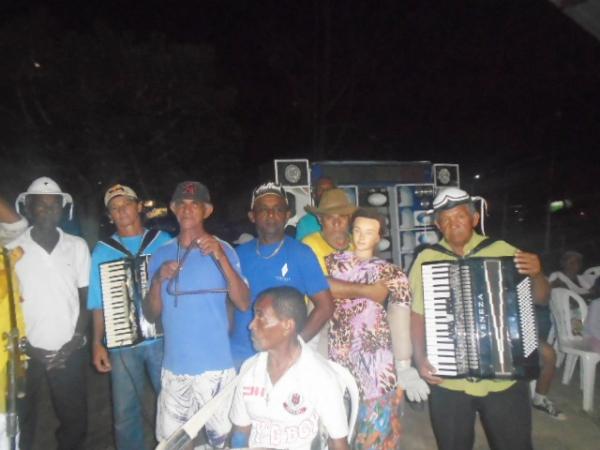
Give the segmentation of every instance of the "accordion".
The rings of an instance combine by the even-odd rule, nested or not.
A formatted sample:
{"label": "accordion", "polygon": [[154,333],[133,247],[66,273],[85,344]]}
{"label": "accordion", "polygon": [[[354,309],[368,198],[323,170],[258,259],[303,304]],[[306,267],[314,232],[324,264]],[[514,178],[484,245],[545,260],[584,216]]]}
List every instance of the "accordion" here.
{"label": "accordion", "polygon": [[426,263],[422,265],[424,296],[426,340],[426,350],[429,361],[437,370],[436,375],[449,378],[480,378],[535,379],[539,375],[538,338],[530,278],[518,273],[512,257],[495,258],[469,258],[464,260]]}
{"label": "accordion", "polygon": [[152,339],[163,335],[159,324],[152,324],[146,320],[141,309],[141,303],[149,288],[147,267],[150,255],[144,255],[132,258],[126,258],[99,264],[101,291],[104,313],[106,347],[110,349],[134,345],[148,339]]}

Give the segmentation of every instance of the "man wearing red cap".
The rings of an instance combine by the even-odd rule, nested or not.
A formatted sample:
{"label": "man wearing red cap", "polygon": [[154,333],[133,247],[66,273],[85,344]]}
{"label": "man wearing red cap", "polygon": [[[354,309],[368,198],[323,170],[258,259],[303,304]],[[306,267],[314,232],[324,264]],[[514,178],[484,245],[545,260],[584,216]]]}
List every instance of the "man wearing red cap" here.
{"label": "man wearing red cap", "polygon": [[[228,298],[237,309],[246,310],[249,306],[249,289],[241,273],[240,264],[235,250],[227,243],[208,233],[203,222],[211,215],[213,208],[208,189],[203,184],[193,181],[184,181],[176,187],[170,206],[178,221],[180,228],[179,236],[166,243],[153,254],[149,265],[150,289],[144,303],[145,316],[152,322],[160,319],[163,326],[165,341],[163,367],[158,405],[156,434],[159,441],[168,438],[235,377],[235,372],[229,345],[227,303]],[[221,408],[208,421],[205,427],[208,440],[213,447],[223,447],[231,426],[228,416],[229,403],[225,402],[226,407]]]}

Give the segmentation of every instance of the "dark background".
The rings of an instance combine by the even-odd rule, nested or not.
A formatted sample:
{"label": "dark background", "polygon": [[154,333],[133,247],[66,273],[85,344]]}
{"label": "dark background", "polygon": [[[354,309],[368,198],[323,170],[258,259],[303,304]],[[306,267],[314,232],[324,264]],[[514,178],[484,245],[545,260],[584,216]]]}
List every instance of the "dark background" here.
{"label": "dark background", "polygon": [[[552,266],[558,253],[570,247],[582,251],[590,262],[600,262],[598,231],[600,223],[598,103],[600,99],[600,43],[546,0],[514,1],[252,1],[248,0],[194,1],[3,1],[0,5],[0,153],[0,193],[11,200],[37,176],[50,175],[75,197],[82,230],[91,241],[102,218],[101,196],[106,184],[124,179],[146,197],[167,201],[176,182],[189,178],[202,180],[211,188],[217,209],[213,228],[243,220],[251,187],[259,182],[257,167],[275,158],[298,157],[314,160],[426,160],[461,164],[462,187],[490,200],[489,231],[542,254]],[[574,207],[548,216],[548,201],[569,198]],[[223,228],[225,237],[231,239],[235,230]]]}

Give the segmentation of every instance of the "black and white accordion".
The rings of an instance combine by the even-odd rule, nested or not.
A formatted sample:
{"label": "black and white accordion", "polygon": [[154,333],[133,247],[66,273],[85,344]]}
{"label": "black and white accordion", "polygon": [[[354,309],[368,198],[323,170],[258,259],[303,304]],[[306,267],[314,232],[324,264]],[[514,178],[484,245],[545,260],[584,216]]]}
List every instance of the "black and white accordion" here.
{"label": "black and white accordion", "polygon": [[534,379],[539,375],[538,339],[532,292],[531,278],[518,273],[512,257],[488,258],[477,257],[454,261],[424,263],[422,267],[427,358],[437,370],[436,375],[446,378],[477,378]]}
{"label": "black and white accordion", "polygon": [[162,330],[159,323],[153,324],[146,320],[141,309],[141,302],[149,289],[148,276],[148,267],[149,255],[136,256],[103,263],[99,265],[101,290],[104,313],[106,347],[110,349],[135,345],[145,340],[162,336]]}

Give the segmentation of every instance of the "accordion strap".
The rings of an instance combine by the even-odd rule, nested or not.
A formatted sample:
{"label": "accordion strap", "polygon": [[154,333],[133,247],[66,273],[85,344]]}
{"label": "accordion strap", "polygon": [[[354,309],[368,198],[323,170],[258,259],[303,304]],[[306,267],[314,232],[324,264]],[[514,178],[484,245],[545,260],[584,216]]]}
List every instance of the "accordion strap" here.
{"label": "accordion strap", "polygon": [[458,259],[463,259],[473,256],[480,251],[488,247],[498,241],[498,239],[486,238],[472,249],[467,256],[462,256],[455,254],[455,253],[439,244],[433,244],[427,247],[424,247],[454,257]]}
{"label": "accordion strap", "polygon": [[122,253],[131,258],[134,258],[141,255],[144,251],[156,238],[160,231],[156,229],[151,229],[144,234],[140,247],[136,255],[133,255],[128,249],[123,246],[123,244],[112,237],[101,241],[108,246]]}

